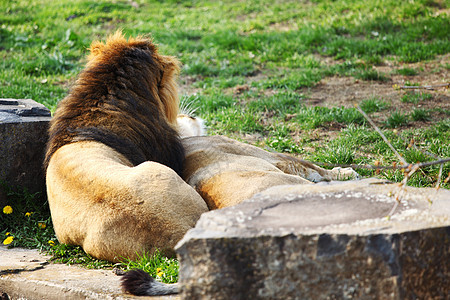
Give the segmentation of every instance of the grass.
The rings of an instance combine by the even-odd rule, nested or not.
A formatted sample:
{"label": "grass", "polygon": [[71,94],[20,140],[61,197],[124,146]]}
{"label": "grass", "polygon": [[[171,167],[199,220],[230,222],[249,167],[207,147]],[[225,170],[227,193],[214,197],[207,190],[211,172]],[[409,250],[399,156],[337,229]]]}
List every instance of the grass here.
{"label": "grass", "polygon": [[387,109],[390,105],[386,102],[382,100],[376,98],[373,98],[369,99],[363,99],[359,105],[361,109],[365,112],[371,114],[369,113],[379,112]]}
{"label": "grass", "polygon": [[433,95],[429,93],[413,92],[409,92],[407,93],[401,97],[401,101],[405,103],[407,103],[418,104],[419,102],[426,101],[432,99]]}
{"label": "grass", "polygon": [[416,69],[412,68],[411,68],[405,67],[407,68],[401,68],[397,70],[397,74],[403,75],[406,76],[413,76],[418,75],[418,71]]}
{"label": "grass", "polygon": [[137,260],[133,261],[129,260],[125,260],[124,265],[124,270],[141,269],[149,273],[153,277],[165,283],[176,283],[178,280],[179,262],[175,259],[168,258],[160,254],[158,250],[151,254],[145,253],[139,256]]}
{"label": "grass", "polygon": [[375,70],[364,70],[360,72],[355,74],[355,78],[370,81],[389,81],[389,78],[384,75],[384,74],[379,72]]}
{"label": "grass", "polygon": [[422,109],[415,109],[411,112],[410,116],[413,121],[429,121],[431,118],[429,111]]}
{"label": "grass", "polygon": [[407,115],[397,111],[395,111],[388,117],[385,123],[385,126],[389,128],[396,128],[407,125],[408,123],[408,117]]}
{"label": "grass", "polygon": [[[263,147],[300,156],[305,159],[320,162],[364,164],[378,162],[391,165],[397,158],[353,106],[354,101],[375,121],[397,150],[412,163],[431,158],[407,147],[412,138],[418,147],[441,157],[450,157],[450,110],[436,91],[398,91],[387,99],[374,90],[366,98],[358,96],[357,85],[382,86],[391,92],[396,76],[413,76],[414,82],[405,81],[402,85],[426,85],[430,72],[437,76],[449,70],[449,62],[441,63],[431,71],[422,66],[437,58],[441,59],[450,52],[448,12],[448,2],[438,0],[396,1],[392,0],[370,1],[343,0],[297,1],[177,1],[37,0],[0,1],[0,98],[32,98],[54,111],[59,100],[63,98],[83,66],[88,47],[92,40],[104,38],[121,27],[128,35],[151,34],[163,53],[177,56],[183,64],[180,81],[184,88],[181,97],[197,115],[206,120],[210,134],[222,134]],[[80,248],[58,244],[52,227],[47,203],[40,196],[8,188],[8,204],[14,211],[10,214],[2,213],[0,233],[11,245],[36,248],[51,253],[56,261],[68,263],[82,263],[88,267],[112,267],[85,254]],[[159,271],[166,262],[161,257],[144,255],[138,265],[126,261],[122,268],[146,267],[155,276],[162,271],[168,276],[168,282],[175,281],[176,268],[173,264]],[[336,91],[350,89],[337,103],[332,102],[334,91],[314,103],[314,91],[331,78],[349,78],[350,86],[337,86]],[[430,167],[419,172],[409,181],[410,185],[424,187],[435,186],[439,167]],[[400,171],[383,171],[379,174],[366,170],[359,170],[363,176],[377,176],[396,181],[404,179]],[[445,164],[443,174],[450,173],[450,165]]]}

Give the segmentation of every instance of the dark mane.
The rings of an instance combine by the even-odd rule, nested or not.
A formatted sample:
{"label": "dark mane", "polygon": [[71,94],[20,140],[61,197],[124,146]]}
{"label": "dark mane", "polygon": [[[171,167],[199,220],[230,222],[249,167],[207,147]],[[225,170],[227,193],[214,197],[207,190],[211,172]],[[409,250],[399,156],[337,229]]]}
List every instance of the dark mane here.
{"label": "dark mane", "polygon": [[51,123],[44,168],[46,168],[52,155],[61,147],[67,144],[82,141],[97,141],[109,146],[125,156],[134,166],[146,161],[155,161],[170,167],[180,175],[184,158],[184,151],[177,133],[168,121],[167,110],[174,109],[171,105],[178,107],[178,103],[166,103],[174,100],[165,98],[159,91],[168,79],[163,80],[163,76],[172,76],[174,72],[165,72],[165,68],[170,64],[164,64],[164,59],[169,59],[158,54],[155,46],[147,39],[126,41],[123,37],[116,34],[105,44],[94,44],[98,48],[92,49],[92,57],[66,98],[60,102]]}

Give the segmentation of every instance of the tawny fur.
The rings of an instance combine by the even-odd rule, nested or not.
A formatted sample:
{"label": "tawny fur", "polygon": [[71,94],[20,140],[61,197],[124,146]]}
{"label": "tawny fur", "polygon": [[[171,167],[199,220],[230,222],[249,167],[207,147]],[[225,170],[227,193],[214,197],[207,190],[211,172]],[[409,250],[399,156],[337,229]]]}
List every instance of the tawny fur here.
{"label": "tawny fur", "polygon": [[52,120],[46,157],[47,177],[47,191],[55,232],[60,242],[82,246],[86,252],[98,258],[115,261],[125,257],[132,258],[145,251],[152,252],[156,247],[167,254],[173,254],[173,247],[188,229],[194,226],[201,213],[208,209],[201,197],[176,174],[181,174],[184,158],[184,151],[177,131],[177,116],[179,104],[175,79],[179,69],[177,59],[161,55],[151,41],[145,38],[127,39],[119,32],[109,38],[106,43],[96,42],[92,44],[88,63],[66,98],[61,101]]}
{"label": "tawny fur", "polygon": [[288,155],[269,152],[254,146],[243,143],[221,136],[207,136],[203,137],[191,137],[182,140],[186,153],[186,159],[183,177],[188,184],[194,187],[206,202],[209,209],[223,208],[237,204],[270,187],[278,185],[297,184],[311,184],[315,182],[337,180],[358,179],[358,174],[350,168],[336,168],[332,170],[327,170],[305,161]]}

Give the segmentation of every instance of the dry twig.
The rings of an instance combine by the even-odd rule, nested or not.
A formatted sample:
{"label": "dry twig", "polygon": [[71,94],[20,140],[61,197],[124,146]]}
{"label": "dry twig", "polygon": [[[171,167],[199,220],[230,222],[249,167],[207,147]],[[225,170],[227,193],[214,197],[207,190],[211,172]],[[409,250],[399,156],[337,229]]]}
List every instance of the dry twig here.
{"label": "dry twig", "polygon": [[404,165],[408,164],[407,163],[405,159],[398,153],[386,137],[378,127],[371,119],[359,106],[360,105],[355,105],[358,110],[368,121],[372,126],[380,135],[383,139],[385,142],[395,154]]}
{"label": "dry twig", "polygon": [[[396,164],[392,166],[380,166],[377,164],[374,166],[370,165],[370,169],[403,169],[405,173],[404,179],[402,181],[401,186],[395,197],[396,201],[394,206],[391,210],[387,216],[389,219],[395,211],[398,206],[402,192],[404,192],[408,181],[415,172],[423,167],[438,164],[440,164],[440,169],[436,187],[436,193],[438,191],[440,184],[443,166],[445,162],[450,162],[450,158],[442,159],[432,162],[428,162],[412,164],[407,163],[406,161],[396,150],[382,132],[370,118],[358,105],[354,105],[358,110],[367,120],[377,132],[378,132],[385,142],[395,154],[398,158],[403,164],[402,166],[397,166]],[[423,151],[417,148],[414,143],[412,139],[407,148],[413,147],[417,150],[423,152]],[[437,156],[431,153],[427,152],[425,153],[435,158],[439,158]],[[422,87],[407,87],[410,88],[428,88],[433,86],[424,86]],[[449,175],[444,182],[447,182],[450,177],[450,172]],[[444,86],[448,88],[449,84],[444,85],[438,85],[440,86]],[[432,202],[429,198],[429,202],[432,203]]]}
{"label": "dry twig", "polygon": [[383,170],[381,169],[388,170],[406,170],[411,169],[416,166],[422,168],[434,165],[443,164],[450,162],[450,158],[441,159],[436,161],[424,162],[417,163],[413,164],[407,163],[403,165],[398,165],[394,163],[394,164],[390,166],[382,165],[368,165],[346,164],[338,164],[318,162],[312,162],[315,164],[325,167],[350,167],[356,169]]}
{"label": "dry twig", "polygon": [[436,88],[441,88],[441,87],[445,88],[449,88],[450,84],[450,83],[446,83],[444,84],[432,85],[414,86],[400,86],[397,88],[402,89],[421,89],[434,90]]}

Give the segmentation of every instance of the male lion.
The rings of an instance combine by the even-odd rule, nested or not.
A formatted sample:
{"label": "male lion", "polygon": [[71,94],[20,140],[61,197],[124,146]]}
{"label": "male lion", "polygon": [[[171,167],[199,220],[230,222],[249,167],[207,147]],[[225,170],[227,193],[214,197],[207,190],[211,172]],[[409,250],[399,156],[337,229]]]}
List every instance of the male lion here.
{"label": "male lion", "polygon": [[208,210],[204,201],[194,190],[177,175],[183,172],[184,150],[176,129],[179,102],[175,79],[179,70],[178,61],[172,57],[160,55],[152,42],[144,37],[125,39],[119,31],[109,38],[106,43],[94,42],[90,48],[91,52],[86,68],[82,71],[67,97],[60,102],[51,122],[45,164],[47,168],[46,177],[48,198],[56,235],[61,243],[81,245],[86,252],[98,258],[116,262],[124,257],[135,258],[137,253],[150,252],[157,248],[167,254],[173,254],[173,248],[188,229],[193,227],[201,214]]}

